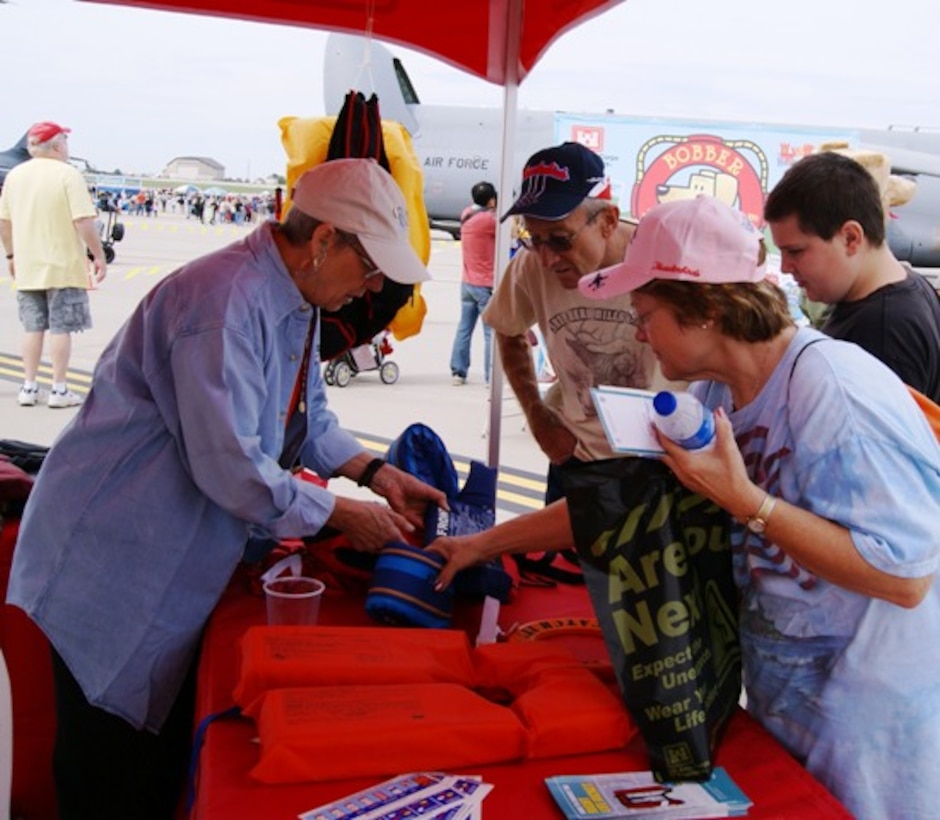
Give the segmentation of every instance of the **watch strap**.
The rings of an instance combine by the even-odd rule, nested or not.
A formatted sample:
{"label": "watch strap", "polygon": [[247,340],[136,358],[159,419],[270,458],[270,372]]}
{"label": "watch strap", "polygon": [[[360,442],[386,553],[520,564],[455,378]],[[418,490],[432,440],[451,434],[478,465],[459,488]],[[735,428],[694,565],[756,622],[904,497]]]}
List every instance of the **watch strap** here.
{"label": "watch strap", "polygon": [[750,529],[754,529],[753,525],[757,525],[758,531],[762,531],[766,525],[771,514],[777,502],[777,498],[769,493],[767,493],[757,511],[752,515],[747,517],[744,524]]}

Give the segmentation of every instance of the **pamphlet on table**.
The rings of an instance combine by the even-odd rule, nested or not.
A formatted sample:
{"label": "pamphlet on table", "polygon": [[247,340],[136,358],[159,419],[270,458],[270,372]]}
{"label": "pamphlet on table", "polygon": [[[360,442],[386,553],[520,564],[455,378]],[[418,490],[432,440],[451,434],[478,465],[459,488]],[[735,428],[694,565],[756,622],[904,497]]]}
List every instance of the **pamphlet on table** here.
{"label": "pamphlet on table", "polygon": [[709,779],[702,782],[657,782],[651,771],[585,775],[558,776],[546,778],[546,783],[553,797],[568,820],[613,820],[617,818],[708,818],[745,816],[752,803],[733,781],[725,769],[719,767],[714,769]]}
{"label": "pamphlet on table", "polygon": [[415,772],[398,776],[298,815],[301,820],[407,820],[419,817],[423,820],[481,820],[480,806],[484,797],[494,788],[477,777],[451,775],[439,772]]}

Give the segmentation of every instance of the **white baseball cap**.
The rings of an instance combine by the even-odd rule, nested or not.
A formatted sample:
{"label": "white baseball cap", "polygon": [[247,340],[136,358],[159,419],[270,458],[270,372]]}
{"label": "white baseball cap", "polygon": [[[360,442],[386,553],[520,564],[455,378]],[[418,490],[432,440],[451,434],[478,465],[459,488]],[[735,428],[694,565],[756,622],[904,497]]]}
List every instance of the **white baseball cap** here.
{"label": "white baseball cap", "polygon": [[578,286],[583,295],[595,299],[605,299],[633,291],[656,279],[710,283],[754,283],[766,278],[765,264],[758,264],[762,235],[745,214],[712,197],[702,195],[690,200],[681,200],[658,205],[649,210],[640,220],[622,263],[582,277]]}
{"label": "white baseball cap", "polygon": [[391,175],[373,159],[343,158],[323,162],[301,175],[292,193],[291,204],[305,214],[356,236],[371,259],[389,280],[402,284],[413,284],[430,280],[430,274],[411,246],[407,210],[401,191]]}

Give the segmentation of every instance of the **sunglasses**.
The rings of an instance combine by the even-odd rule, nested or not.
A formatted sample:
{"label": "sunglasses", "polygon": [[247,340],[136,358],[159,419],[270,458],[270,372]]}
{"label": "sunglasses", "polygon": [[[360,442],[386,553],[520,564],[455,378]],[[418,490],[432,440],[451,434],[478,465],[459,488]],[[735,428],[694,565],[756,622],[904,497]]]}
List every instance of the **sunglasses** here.
{"label": "sunglasses", "polygon": [[588,217],[584,224],[574,231],[567,235],[551,234],[547,238],[535,237],[523,237],[519,240],[522,247],[536,252],[544,247],[556,254],[564,253],[572,249],[576,238],[585,228],[596,220],[602,211],[597,211]]}

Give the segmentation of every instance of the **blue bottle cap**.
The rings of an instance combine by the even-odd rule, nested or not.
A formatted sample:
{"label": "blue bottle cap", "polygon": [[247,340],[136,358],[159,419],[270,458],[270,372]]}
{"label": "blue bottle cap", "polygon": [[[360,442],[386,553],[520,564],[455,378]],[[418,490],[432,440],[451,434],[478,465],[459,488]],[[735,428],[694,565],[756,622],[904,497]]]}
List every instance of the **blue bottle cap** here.
{"label": "blue bottle cap", "polygon": [[661,416],[668,416],[675,412],[677,405],[677,399],[674,393],[670,391],[660,391],[655,396],[653,400],[653,407],[657,414]]}

